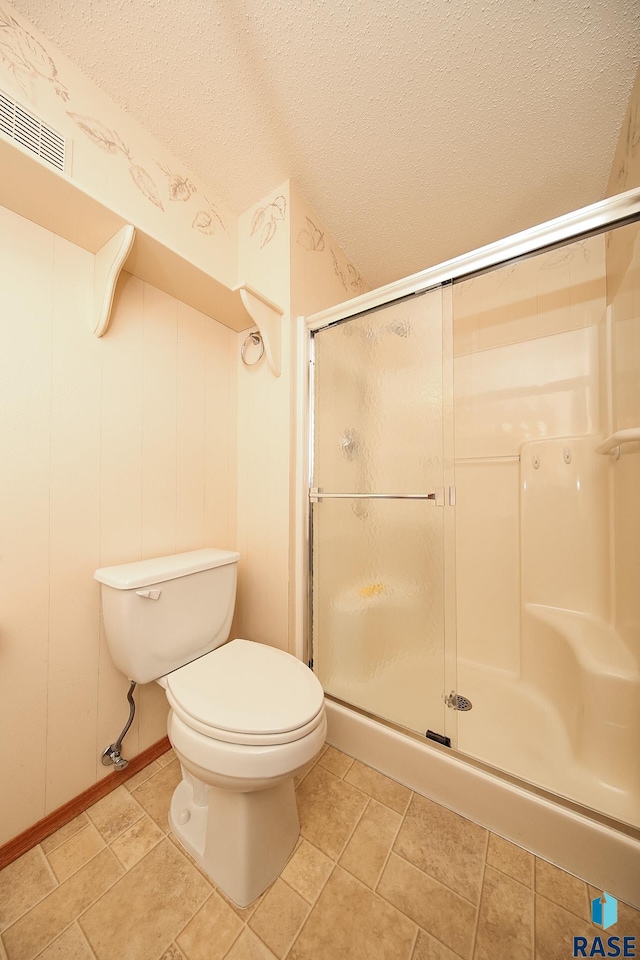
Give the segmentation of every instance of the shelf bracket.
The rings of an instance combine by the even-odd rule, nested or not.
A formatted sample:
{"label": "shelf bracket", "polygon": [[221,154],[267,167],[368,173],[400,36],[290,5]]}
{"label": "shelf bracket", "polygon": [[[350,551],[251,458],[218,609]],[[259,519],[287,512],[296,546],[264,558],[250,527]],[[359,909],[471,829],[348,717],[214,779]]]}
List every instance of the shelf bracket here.
{"label": "shelf bracket", "polygon": [[248,284],[240,284],[232,289],[239,291],[242,302],[248,314],[258,328],[264,344],[268,363],[271,370],[276,377],[281,376],[281,336],[282,318],[284,311],[280,306],[269,299]]}
{"label": "shelf bracket", "polygon": [[94,324],[93,331],[97,337],[102,337],[106,332],[109,326],[114,295],[118,277],[132,248],[135,235],[134,226],[126,224],[95,254],[94,275]]}

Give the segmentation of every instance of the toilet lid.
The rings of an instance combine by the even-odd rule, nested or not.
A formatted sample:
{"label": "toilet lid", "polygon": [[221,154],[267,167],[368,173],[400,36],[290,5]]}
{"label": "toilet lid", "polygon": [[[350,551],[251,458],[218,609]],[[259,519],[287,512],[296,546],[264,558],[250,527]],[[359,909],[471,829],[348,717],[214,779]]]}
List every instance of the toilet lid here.
{"label": "toilet lid", "polygon": [[300,728],[314,719],[323,706],[324,694],[321,684],[311,670],[303,663],[285,652],[257,642],[236,639],[166,676],[169,701],[180,710],[184,719],[190,717],[211,728],[250,736],[286,733]]}

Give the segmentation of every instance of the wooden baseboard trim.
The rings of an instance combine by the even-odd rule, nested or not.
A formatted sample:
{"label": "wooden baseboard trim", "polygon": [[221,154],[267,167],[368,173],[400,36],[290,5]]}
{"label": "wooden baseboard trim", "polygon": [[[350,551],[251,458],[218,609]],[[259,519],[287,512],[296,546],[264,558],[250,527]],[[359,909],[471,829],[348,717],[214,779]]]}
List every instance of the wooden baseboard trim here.
{"label": "wooden baseboard trim", "polygon": [[150,763],[166,752],[170,747],[169,737],[164,737],[132,759],[124,770],[119,771],[114,769],[111,774],[102,779],[74,798],[66,803],[8,842],[0,847],[0,870],[12,862],[92,805],[132,777]]}

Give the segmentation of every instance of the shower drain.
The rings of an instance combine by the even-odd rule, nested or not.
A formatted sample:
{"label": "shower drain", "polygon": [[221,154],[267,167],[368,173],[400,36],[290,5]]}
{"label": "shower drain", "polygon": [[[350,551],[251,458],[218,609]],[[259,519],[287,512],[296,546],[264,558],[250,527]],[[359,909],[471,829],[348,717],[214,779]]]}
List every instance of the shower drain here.
{"label": "shower drain", "polygon": [[468,711],[472,709],[472,704],[469,699],[452,691],[451,693],[444,698],[446,705],[451,708],[458,711]]}

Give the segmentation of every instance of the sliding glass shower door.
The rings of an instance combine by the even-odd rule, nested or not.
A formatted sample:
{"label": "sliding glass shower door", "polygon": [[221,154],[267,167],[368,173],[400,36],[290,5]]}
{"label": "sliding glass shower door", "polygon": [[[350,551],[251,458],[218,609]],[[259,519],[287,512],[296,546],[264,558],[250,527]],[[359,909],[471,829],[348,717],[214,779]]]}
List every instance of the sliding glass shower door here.
{"label": "sliding glass shower door", "polygon": [[316,331],[313,335],[312,379],[313,383],[311,513],[312,574],[311,634],[314,668],[327,694],[413,731],[448,737],[455,746],[455,711],[446,709],[444,695],[455,686],[455,579],[448,567],[454,558],[453,483],[453,447],[449,288],[438,288]]}

